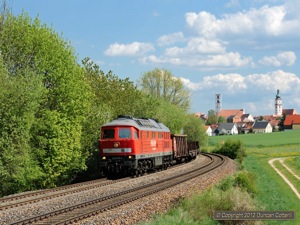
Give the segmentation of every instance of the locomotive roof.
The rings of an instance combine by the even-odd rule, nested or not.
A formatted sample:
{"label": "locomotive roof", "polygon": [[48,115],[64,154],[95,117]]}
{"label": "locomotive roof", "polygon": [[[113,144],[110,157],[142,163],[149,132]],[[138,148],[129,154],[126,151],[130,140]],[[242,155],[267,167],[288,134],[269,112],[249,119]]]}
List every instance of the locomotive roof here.
{"label": "locomotive roof", "polygon": [[145,118],[136,118],[129,116],[119,116],[110,122],[102,126],[102,127],[111,126],[132,126],[137,128],[140,130],[155,131],[166,132],[170,132],[169,128],[164,125],[164,124],[157,121],[153,119]]}

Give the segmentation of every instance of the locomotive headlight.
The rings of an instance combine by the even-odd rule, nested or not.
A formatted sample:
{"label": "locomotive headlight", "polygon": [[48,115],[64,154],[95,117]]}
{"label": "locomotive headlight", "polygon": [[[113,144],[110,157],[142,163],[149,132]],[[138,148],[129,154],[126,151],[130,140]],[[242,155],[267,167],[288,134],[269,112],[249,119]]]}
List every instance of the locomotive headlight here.
{"label": "locomotive headlight", "polygon": [[103,155],[102,160],[106,160],[106,157],[104,156]]}
{"label": "locomotive headlight", "polygon": [[120,143],[119,142],[115,142],[114,145],[115,148],[119,147]]}
{"label": "locomotive headlight", "polygon": [[133,158],[131,157],[133,156],[128,156],[129,159]]}

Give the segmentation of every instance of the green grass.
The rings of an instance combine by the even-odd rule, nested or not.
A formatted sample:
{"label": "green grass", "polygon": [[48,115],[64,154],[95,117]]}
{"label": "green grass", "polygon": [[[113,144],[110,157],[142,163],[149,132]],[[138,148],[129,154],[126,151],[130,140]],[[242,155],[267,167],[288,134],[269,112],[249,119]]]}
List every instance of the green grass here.
{"label": "green grass", "polygon": [[[280,171],[293,185],[297,190],[299,194],[300,192],[300,181],[284,167],[279,161],[275,161],[274,164],[275,167],[280,170]],[[300,202],[300,199],[299,200]]]}
{"label": "green grass", "polygon": [[271,133],[249,134],[233,135],[229,135],[213,136],[209,137],[208,144],[208,146],[215,146],[222,143],[222,142],[227,140],[228,139],[236,140],[240,140],[244,143],[245,147],[254,147],[258,148],[263,147],[272,146],[291,145],[298,144],[300,149],[300,130],[295,131],[275,132]]}
{"label": "green grass", "polygon": [[285,164],[292,169],[294,173],[296,173],[299,177],[300,175],[300,156],[296,157],[292,157],[285,160]]}
{"label": "green grass", "polygon": [[[271,211],[275,210],[290,211],[294,211],[296,215],[300,214],[300,200],[296,197],[294,193],[286,183],[276,172],[273,168],[269,165],[268,160],[272,158],[300,156],[300,150],[299,143],[291,145],[291,144],[281,146],[265,147],[253,147],[246,150],[247,156],[244,161],[245,168],[249,171],[255,173],[257,176],[257,183],[259,192],[256,198],[260,206],[264,208],[264,210]],[[300,217],[298,215],[294,221],[283,221],[279,224],[300,224]],[[278,221],[266,221],[266,224],[278,224]]]}

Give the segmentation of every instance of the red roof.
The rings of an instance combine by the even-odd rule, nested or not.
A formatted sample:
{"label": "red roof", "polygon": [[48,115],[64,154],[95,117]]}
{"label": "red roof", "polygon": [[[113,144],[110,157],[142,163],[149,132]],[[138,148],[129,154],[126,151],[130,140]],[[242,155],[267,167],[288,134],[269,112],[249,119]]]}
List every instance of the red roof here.
{"label": "red roof", "polygon": [[218,114],[218,116],[223,116],[221,117],[227,118],[231,116],[240,116],[240,117],[244,114],[244,110],[242,109],[238,109],[236,110],[221,110]]}
{"label": "red roof", "polygon": [[284,126],[290,126],[294,124],[299,124],[300,126],[300,115],[286,115],[285,121],[284,122]]}

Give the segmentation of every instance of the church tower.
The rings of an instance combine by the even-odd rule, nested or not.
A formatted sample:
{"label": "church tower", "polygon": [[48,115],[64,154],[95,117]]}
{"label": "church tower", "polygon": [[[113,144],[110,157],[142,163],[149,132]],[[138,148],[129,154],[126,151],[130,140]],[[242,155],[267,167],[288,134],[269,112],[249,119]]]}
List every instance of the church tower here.
{"label": "church tower", "polygon": [[215,97],[215,112],[218,113],[221,111],[222,107],[222,98],[221,94],[216,94]]}
{"label": "church tower", "polygon": [[279,95],[279,89],[277,89],[277,94],[275,100],[275,115],[280,116],[282,115],[282,100],[280,96]]}

